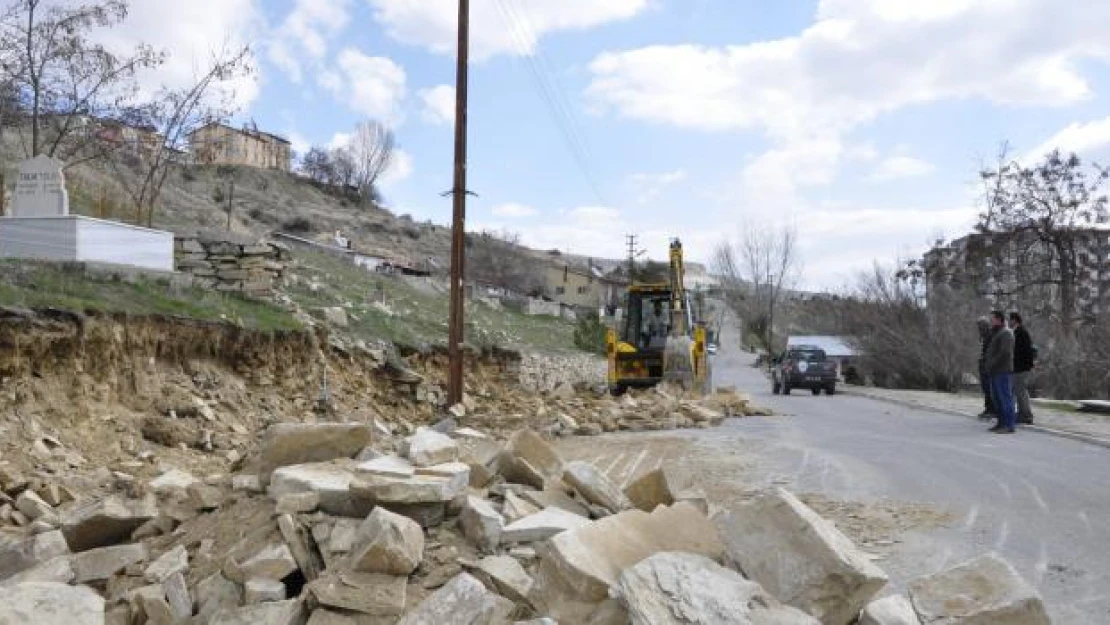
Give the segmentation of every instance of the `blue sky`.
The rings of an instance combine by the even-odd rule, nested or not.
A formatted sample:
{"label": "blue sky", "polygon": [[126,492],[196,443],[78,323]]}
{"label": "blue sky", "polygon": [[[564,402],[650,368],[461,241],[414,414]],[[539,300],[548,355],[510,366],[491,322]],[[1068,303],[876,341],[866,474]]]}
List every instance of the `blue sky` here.
{"label": "blue sky", "polygon": [[[1035,155],[1055,145],[1096,160],[1110,156],[1110,3],[1040,0],[548,0],[474,0],[470,124],[470,185],[469,228],[512,229],[534,246],[600,256],[621,256],[625,234],[638,233],[651,256],[664,257],[668,236],[682,236],[693,259],[707,261],[714,247],[749,223],[795,224],[799,232],[807,287],[836,287],[870,263],[920,253],[929,240],[962,234],[976,218],[976,167],[1007,139],[1018,156]],[[178,74],[190,53],[227,39],[254,43],[259,67],[252,82],[240,85],[245,118],[291,138],[298,149],[340,142],[360,120],[373,117],[393,124],[403,154],[383,187],[395,211],[442,223],[449,221],[450,200],[439,196],[451,183],[455,0],[203,0],[174,4],[158,0],[135,0],[126,33],[173,49]]]}

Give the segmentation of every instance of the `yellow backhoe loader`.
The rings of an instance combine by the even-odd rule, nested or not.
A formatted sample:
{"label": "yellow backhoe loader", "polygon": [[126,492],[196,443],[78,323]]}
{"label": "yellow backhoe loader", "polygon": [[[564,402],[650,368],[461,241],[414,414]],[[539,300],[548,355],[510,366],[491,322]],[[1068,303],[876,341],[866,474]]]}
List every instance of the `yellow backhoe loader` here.
{"label": "yellow backhoe loader", "polygon": [[675,238],[670,245],[669,279],[666,283],[644,284],[631,283],[628,289],[622,331],[610,329],[607,334],[608,380],[611,392],[619,394],[630,388],[647,388],[664,381],[677,384],[688,390],[704,394],[710,392],[712,383],[707,351],[705,322],[691,305],[690,295],[685,286],[685,272],[682,244]]}

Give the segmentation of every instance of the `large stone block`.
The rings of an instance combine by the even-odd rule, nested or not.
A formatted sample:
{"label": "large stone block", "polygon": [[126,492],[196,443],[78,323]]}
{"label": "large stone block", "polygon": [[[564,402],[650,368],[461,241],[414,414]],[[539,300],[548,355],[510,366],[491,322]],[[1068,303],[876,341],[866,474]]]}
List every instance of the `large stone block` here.
{"label": "large stone block", "polygon": [[432,429],[422,427],[417,429],[416,433],[407,440],[408,458],[416,467],[424,467],[447,463],[456,462],[459,457],[459,451],[458,444],[451,438]]}
{"label": "large stone block", "polygon": [[285,423],[271,426],[265,434],[260,455],[259,474],[264,483],[276,468],[292,465],[324,462],[340,458],[352,458],[372,441],[372,431],[369,425],[352,423],[338,424],[292,424]]}
{"label": "large stone block", "polygon": [[82,503],[63,516],[62,521],[62,531],[71,550],[77,552],[95,548],[114,545],[128,540],[132,532],[148,521],[156,517],[159,512],[156,501],[152,498],[137,500],[130,500],[115,496],[111,496]]}
{"label": "large stone block", "polygon": [[358,529],[354,554],[351,559],[351,567],[357,571],[403,576],[410,575],[419,565],[422,559],[425,541],[423,532],[419,524],[408,518],[377,507],[368,517]]}
{"label": "large stone block", "polygon": [[508,481],[530,485],[542,490],[548,484],[554,485],[560,481],[563,471],[563,462],[555,450],[534,431],[525,429],[515,432],[510,438],[501,455],[499,462],[499,471]]}
{"label": "large stone block", "polygon": [[356,476],[352,466],[346,466],[342,463],[312,463],[282,467],[275,470],[271,476],[268,491],[269,496],[275,500],[284,495],[305,492],[316,492],[319,496],[319,510],[332,515],[354,518],[365,518],[373,508],[373,502],[365,497],[358,497],[352,494],[351,485]]}
{"label": "large stone block", "polygon": [[211,618],[208,625],[303,625],[308,617],[302,601],[295,599],[279,602],[270,602],[244,607],[230,607],[219,610]]}
{"label": "large stone block", "polygon": [[588,519],[556,507],[545,508],[540,512],[523,518],[505,527],[501,533],[501,542],[505,544],[537,542],[546,540],[563,532],[591,524]]}
{"label": "large stone block", "polygon": [[631,503],[618,486],[614,484],[591,464],[581,461],[575,461],[567,464],[563,476],[564,481],[573,488],[585,499],[593,504],[601,506],[614,513],[632,508]]}
{"label": "large stone block", "polygon": [[672,551],[694,553],[718,562],[723,558],[724,548],[712,523],[691,505],[681,503],[671,507],[661,507],[650,513],[637,510],[629,510],[559,534],[542,546],[543,556],[537,576],[537,587],[542,589],[541,600],[549,615],[561,621],[580,622],[609,595],[609,591],[624,570],[657,553]]}
{"label": "large stone block", "polygon": [[506,622],[514,607],[512,602],[490,591],[477,579],[466,573],[461,573],[418,605],[401,619],[397,625],[500,625]]}
{"label": "large stone block", "polygon": [[463,473],[454,472],[448,476],[438,475],[417,474],[410,477],[398,477],[376,474],[358,474],[350,484],[350,491],[352,495],[368,500],[376,504],[417,504],[446,503],[465,493],[468,481],[468,470]]}
{"label": "large stone block", "polygon": [[492,552],[500,543],[504,525],[503,517],[494,509],[490,503],[478,497],[468,496],[465,504],[459,516],[459,523],[465,537],[481,551],[486,552]]}
{"label": "large stone block", "polygon": [[624,489],[624,493],[635,507],[646,512],[652,512],[658,505],[671,506],[677,501],[683,486],[672,470],[661,467],[641,476],[633,481]]}
{"label": "large stone block", "polygon": [[71,563],[75,576],[75,581],[79,584],[104,581],[133,564],[144,561],[148,555],[145,546],[139,543],[92,549],[72,556]]}
{"label": "large stone block", "polygon": [[748,578],[759,583],[775,597],[816,617],[825,625],[847,625],[857,618],[861,610],[887,582],[887,577],[846,536],[785,490],[777,489],[714,518],[727,547],[729,561]]}
{"label": "large stone block", "polygon": [[759,585],[703,556],[671,552],[656,554],[625,570],[620,577],[613,594],[626,606],[632,625],[732,625],[741,624],[764,625],[821,625],[815,618],[795,608],[785,606],[771,596]]}
{"label": "large stone block", "polygon": [[83,586],[71,586],[59,583],[27,583],[9,587],[0,587],[0,625],[103,625],[105,621],[104,600],[91,589]]}
{"label": "large stone block", "polygon": [[71,552],[66,540],[61,531],[53,531],[31,536],[4,544],[0,544],[0,580],[6,579],[22,572],[29,570]]}
{"label": "large stone block", "polygon": [[320,605],[352,612],[371,617],[393,617],[384,622],[391,622],[403,613],[406,603],[407,578],[402,576],[351,572],[341,572],[322,577],[309,585],[309,590]]}
{"label": "large stone block", "polygon": [[978,558],[937,574],[920,579],[910,584],[909,593],[913,606],[924,625],[1049,625],[1050,621],[1041,598],[1035,589],[1019,576],[1009,563],[993,554]]}
{"label": "large stone block", "polygon": [[904,595],[893,595],[869,603],[863,610],[860,616],[858,625],[922,625],[911,603]]}

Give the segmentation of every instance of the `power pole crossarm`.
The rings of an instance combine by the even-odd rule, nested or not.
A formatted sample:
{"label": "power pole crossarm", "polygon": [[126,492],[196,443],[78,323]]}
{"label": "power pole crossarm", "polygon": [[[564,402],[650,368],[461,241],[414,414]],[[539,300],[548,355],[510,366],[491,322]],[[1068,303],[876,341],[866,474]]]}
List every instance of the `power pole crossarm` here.
{"label": "power pole crossarm", "polygon": [[449,335],[449,359],[448,404],[454,406],[462,401],[464,391],[462,342],[464,334],[465,229],[466,190],[468,79],[469,31],[469,0],[459,0],[456,93],[454,176],[452,191],[453,203]]}

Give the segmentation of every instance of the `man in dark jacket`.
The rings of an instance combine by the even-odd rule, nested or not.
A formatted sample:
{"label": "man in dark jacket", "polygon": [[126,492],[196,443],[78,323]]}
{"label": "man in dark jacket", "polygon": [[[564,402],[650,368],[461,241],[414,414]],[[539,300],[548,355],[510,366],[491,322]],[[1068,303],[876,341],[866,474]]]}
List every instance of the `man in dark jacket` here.
{"label": "man in dark jacket", "polygon": [[1012,382],[1014,367],[1014,333],[1006,326],[1005,315],[1000,311],[993,311],[990,320],[994,333],[989,344],[986,357],[986,367],[991,379],[992,396],[999,419],[998,424],[989,431],[1006,434],[1014,433],[1016,418]]}
{"label": "man in dark jacket", "polygon": [[1035,364],[1035,353],[1031,335],[1025,327],[1021,315],[1015,311],[1009,314],[1010,326],[1014,334],[1014,365],[1013,390],[1017,405],[1017,421],[1024,424],[1033,424],[1033,417],[1028,389],[1028,381]]}
{"label": "man in dark jacket", "polygon": [[986,367],[986,355],[992,334],[992,330],[989,318],[983,315],[977,321],[977,326],[981,348],[978,363],[978,373],[981,389],[984,399],[984,410],[978,417],[985,420],[997,417],[991,396],[990,377]]}

